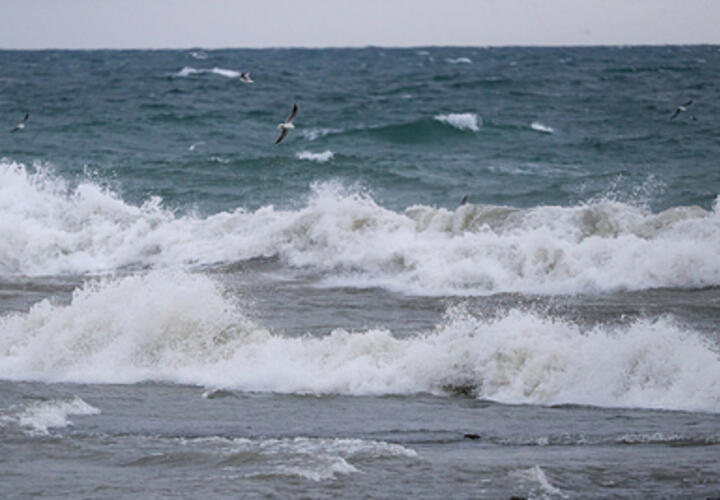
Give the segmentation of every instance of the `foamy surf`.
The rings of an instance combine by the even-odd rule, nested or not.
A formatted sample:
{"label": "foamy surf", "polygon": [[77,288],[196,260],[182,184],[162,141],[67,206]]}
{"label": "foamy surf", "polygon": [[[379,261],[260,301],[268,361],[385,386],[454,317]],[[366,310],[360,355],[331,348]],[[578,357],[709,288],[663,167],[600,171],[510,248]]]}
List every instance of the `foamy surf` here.
{"label": "foamy surf", "polygon": [[668,317],[636,320],[628,324],[589,327],[529,311],[512,310],[492,318],[479,317],[462,310],[451,310],[437,329],[397,339],[390,330],[377,329],[355,332],[335,328],[328,336],[290,337],[268,331],[250,320],[216,282],[204,275],[181,272],[154,271],[149,274],[93,281],[76,291],[69,305],[57,305],[45,300],[26,313],[0,317],[0,375],[3,379],[87,383],[135,383],[150,380],[210,387],[216,389],[281,393],[366,395],[469,392],[480,398],[515,404],[581,404],[611,407],[635,407],[720,412],[720,359],[717,345]]}
{"label": "foamy surf", "polygon": [[88,404],[76,395],[73,399],[56,399],[45,401],[39,401],[13,407],[0,413],[0,426],[5,426],[9,424],[14,424],[18,426],[30,435],[48,435],[51,428],[60,428],[73,425],[68,417],[72,415],[94,415],[101,414],[100,410]]}
{"label": "foamy surf", "polygon": [[482,120],[474,113],[451,113],[449,114],[439,114],[435,116],[435,120],[445,123],[460,130],[469,130],[477,133],[482,125]]}
{"label": "foamy surf", "polygon": [[535,121],[531,123],[531,128],[536,131],[549,134],[553,134],[555,131],[553,128],[543,124],[537,121]]}
{"label": "foamy surf", "polygon": [[181,445],[190,448],[199,448],[220,454],[226,457],[243,456],[247,462],[250,456],[254,465],[260,470],[251,474],[251,477],[290,476],[317,482],[335,479],[339,476],[363,472],[351,462],[370,459],[391,459],[395,458],[416,459],[418,455],[413,449],[382,441],[341,438],[320,438],[302,437],[275,439],[256,439],[212,437],[208,438],[182,439]]}
{"label": "foamy surf", "polygon": [[175,76],[180,77],[186,77],[198,74],[202,74],[206,73],[219,75],[228,78],[237,78],[240,76],[240,72],[233,70],[216,67],[210,68],[197,68],[186,66],[176,73]]}
{"label": "foamy surf", "polygon": [[205,264],[228,263],[261,257],[278,257],[284,265],[321,272],[321,286],[380,287],[407,294],[430,295],[483,295],[506,292],[550,294],[584,293],[664,287],[689,288],[720,286],[720,261],[716,257],[720,242],[720,217],[716,206],[711,212],[698,207],[677,207],[656,213],[623,202],[601,200],[570,207],[544,206],[526,209],[488,205],[464,205],[454,210],[417,205],[399,212],[380,207],[369,194],[331,183],[315,184],[311,195],[300,209],[283,211],[268,205],[253,212],[241,209],[200,217],[192,214],[179,216],[164,208],[160,198],[151,198],[138,207],[124,202],[120,196],[87,178],[72,187],[45,168],[29,169],[19,164],[0,163],[0,233],[13,235],[0,241],[0,274],[45,275],[110,271],[129,266],[184,268]]}
{"label": "foamy surf", "polygon": [[465,57],[460,57],[456,58],[446,58],[445,61],[451,64],[471,64],[472,62],[471,58]]}
{"label": "foamy surf", "polygon": [[552,485],[548,479],[544,471],[539,465],[535,465],[528,469],[524,469],[513,471],[510,476],[526,484],[530,489],[534,495],[539,494],[546,498],[549,495],[556,498],[568,498],[568,495],[564,494],[560,489]]}
{"label": "foamy surf", "polygon": [[306,160],[320,163],[324,163],[330,161],[334,157],[334,153],[329,150],[322,151],[324,152],[314,153],[306,150],[296,153],[296,157],[301,160]]}

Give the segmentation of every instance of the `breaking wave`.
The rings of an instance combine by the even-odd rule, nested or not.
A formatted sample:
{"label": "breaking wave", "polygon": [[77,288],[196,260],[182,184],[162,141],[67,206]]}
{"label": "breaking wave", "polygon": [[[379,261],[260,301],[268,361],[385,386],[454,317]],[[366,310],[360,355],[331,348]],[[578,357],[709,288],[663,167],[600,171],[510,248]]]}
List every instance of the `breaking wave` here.
{"label": "breaking wave", "polygon": [[551,134],[552,134],[556,131],[553,128],[536,121],[531,123],[531,128],[536,131]]}
{"label": "breaking wave", "polygon": [[471,58],[465,57],[461,57],[457,58],[446,58],[445,61],[451,64],[471,64],[472,62]]}
{"label": "breaking wave", "polygon": [[240,76],[240,72],[228,69],[220,68],[216,67],[212,68],[203,68],[197,69],[192,67],[186,66],[181,69],[175,76],[180,77],[186,77],[197,74],[201,74],[205,73],[216,74],[228,78],[237,78]]}
{"label": "breaking wave", "polygon": [[51,428],[60,428],[69,426],[73,423],[67,418],[71,415],[94,415],[101,414],[100,410],[88,404],[76,395],[73,399],[57,399],[33,402],[28,404],[15,406],[0,412],[0,426],[11,424],[16,425],[31,435],[48,435]]}
{"label": "breaking wave", "polygon": [[319,153],[315,153],[308,151],[302,151],[297,153],[296,156],[299,159],[312,161],[322,163],[328,162],[330,160],[334,157],[334,152],[327,150]]}
{"label": "breaking wave", "polygon": [[309,269],[321,273],[323,286],[378,287],[409,294],[440,295],[484,295],[503,292],[551,294],[584,293],[664,287],[689,288],[720,286],[720,217],[717,207],[709,211],[696,206],[679,206],[658,213],[617,201],[601,200],[570,207],[542,206],[526,209],[468,203],[453,210],[417,205],[398,212],[380,207],[369,194],[346,189],[335,183],[317,184],[303,208],[282,211],[269,205],[252,212],[240,208],[204,217],[176,214],[163,207],[161,198],[150,198],[139,207],[126,203],[115,193],[86,178],[73,188],[44,169],[30,170],[19,164],[0,163],[0,235],[0,275],[46,275],[111,271],[128,267],[186,268],[197,265],[226,264],[261,257],[277,257],[286,266]]}
{"label": "breaking wave", "polygon": [[397,339],[391,331],[381,329],[353,332],[337,328],[325,336],[290,337],[280,333],[273,333],[249,320],[238,304],[210,276],[179,271],[153,271],[146,274],[90,281],[75,291],[71,303],[62,306],[46,300],[33,306],[29,312],[0,317],[0,377],[5,379],[87,383],[135,383],[148,380],[203,386],[215,389],[285,393],[366,395],[462,392],[501,402],[535,404],[579,404],[720,412],[720,358],[717,345],[669,317],[636,320],[628,324],[587,326],[530,311],[512,310],[490,317],[480,317],[460,308],[451,309],[436,329]]}
{"label": "breaking wave", "polygon": [[482,124],[482,119],[479,119],[477,115],[473,113],[452,113],[450,114],[440,114],[435,116],[435,119],[439,121],[450,125],[461,130],[468,130],[478,132],[480,127]]}

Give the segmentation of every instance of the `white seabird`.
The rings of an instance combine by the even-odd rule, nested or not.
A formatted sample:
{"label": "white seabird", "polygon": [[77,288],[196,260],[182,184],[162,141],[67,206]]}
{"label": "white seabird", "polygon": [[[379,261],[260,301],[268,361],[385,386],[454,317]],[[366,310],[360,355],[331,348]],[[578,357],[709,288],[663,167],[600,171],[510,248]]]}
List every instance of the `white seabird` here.
{"label": "white seabird", "polygon": [[29,113],[26,113],[22,122],[15,126],[9,133],[13,133],[24,129],[25,125],[29,118]]}
{"label": "white seabird", "polygon": [[240,77],[241,81],[242,81],[245,83],[251,83],[255,82],[250,78],[250,72],[241,72]]}
{"label": "white seabird", "polygon": [[688,106],[690,106],[693,102],[693,100],[688,101],[682,105],[678,106],[676,110],[669,120],[671,120],[675,119],[680,113],[686,111]]}
{"label": "white seabird", "polygon": [[284,139],[288,133],[289,129],[294,129],[295,127],[292,122],[296,116],[298,112],[298,106],[296,102],[291,113],[285,122],[278,124],[278,128],[282,129],[281,135],[278,138],[275,143],[277,145]]}

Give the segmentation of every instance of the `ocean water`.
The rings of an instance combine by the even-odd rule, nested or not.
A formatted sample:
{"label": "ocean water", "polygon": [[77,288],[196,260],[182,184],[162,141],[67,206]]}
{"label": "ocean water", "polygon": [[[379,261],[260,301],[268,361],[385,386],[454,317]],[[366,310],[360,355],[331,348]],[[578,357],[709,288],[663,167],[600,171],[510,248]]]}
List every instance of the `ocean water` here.
{"label": "ocean water", "polygon": [[[7,497],[465,498],[719,497],[720,493],[720,46],[697,47],[324,49],[320,50],[0,51],[0,197],[0,495]],[[273,145],[294,103],[300,105],[294,128],[280,145]],[[9,133],[28,111],[25,129]],[[694,102],[671,121],[678,104]],[[239,79],[249,70],[254,84]]]}

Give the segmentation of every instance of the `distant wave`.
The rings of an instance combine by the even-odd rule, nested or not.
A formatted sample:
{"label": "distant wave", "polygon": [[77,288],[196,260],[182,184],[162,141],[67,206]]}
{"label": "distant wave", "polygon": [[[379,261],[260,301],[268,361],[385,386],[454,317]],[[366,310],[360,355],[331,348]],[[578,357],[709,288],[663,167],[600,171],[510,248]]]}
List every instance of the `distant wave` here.
{"label": "distant wave", "polygon": [[465,57],[461,57],[457,58],[446,58],[445,61],[451,64],[471,64],[472,62],[471,58]]}
{"label": "distant wave", "polygon": [[237,78],[240,76],[240,72],[232,70],[215,67],[213,68],[204,68],[198,69],[191,67],[186,66],[181,69],[175,76],[182,77],[187,77],[192,75],[199,74],[207,73],[216,74],[228,78]]}
{"label": "distant wave", "polygon": [[552,134],[556,131],[551,127],[545,125],[539,122],[536,121],[531,123],[531,127],[532,129],[540,132]]}
{"label": "distant wave", "polygon": [[461,130],[470,130],[475,132],[479,131],[480,126],[482,126],[482,119],[479,119],[475,113],[451,113],[449,114],[440,114],[435,116],[434,118],[439,121],[450,125]]}
{"label": "distant wave", "polygon": [[[529,311],[513,310],[492,318],[479,317],[462,308],[449,310],[445,319],[434,330],[401,339],[381,328],[351,333],[339,328],[322,337],[291,337],[271,332],[248,319],[243,311],[210,276],[179,271],[153,271],[146,274],[90,281],[75,291],[69,305],[44,300],[26,312],[0,317],[0,378],[54,382],[99,383],[136,383],[148,380],[197,385],[217,389],[282,393],[359,395],[470,392],[480,398],[515,404],[579,404],[720,412],[720,362],[717,349],[708,339],[664,316],[654,321],[639,319],[624,325],[599,325],[591,327]],[[61,413],[92,413],[96,410],[79,402]],[[31,412],[32,425],[41,430],[48,427],[47,419]]]}
{"label": "distant wave", "polygon": [[313,141],[319,138],[327,135],[336,134],[343,132],[343,129],[327,128],[313,128],[309,129],[304,129],[300,131],[301,136],[311,141]]}
{"label": "distant wave", "polygon": [[408,294],[449,295],[479,295],[509,292],[553,294],[647,289],[661,287],[694,288],[720,285],[720,215],[717,205],[709,211],[696,206],[680,206],[656,213],[619,201],[601,200],[569,207],[543,206],[524,209],[490,205],[465,205],[453,210],[417,205],[398,212],[381,207],[369,196],[333,183],[317,184],[305,205],[292,211],[265,207],[252,212],[239,209],[203,217],[191,214],[179,216],[164,207],[161,198],[151,198],[138,206],[126,203],[120,196],[88,179],[73,188],[44,169],[31,170],[20,164],[0,163],[0,235],[0,274],[46,275],[103,271],[131,266],[178,267],[239,261],[260,257],[278,257],[284,265],[317,270],[327,285],[361,287],[378,286]]}
{"label": "distant wave", "polygon": [[193,58],[203,60],[208,58],[208,56],[206,52],[202,51],[191,51],[190,54]]}
{"label": "distant wave", "polygon": [[334,157],[334,153],[329,150],[319,153],[315,153],[308,151],[303,151],[296,153],[296,158],[303,160],[307,160],[322,163],[328,162],[330,160]]}

